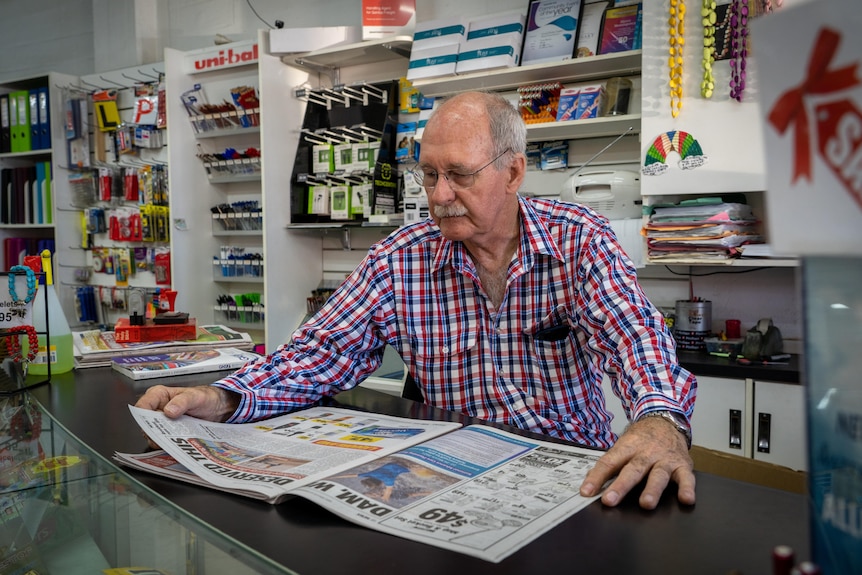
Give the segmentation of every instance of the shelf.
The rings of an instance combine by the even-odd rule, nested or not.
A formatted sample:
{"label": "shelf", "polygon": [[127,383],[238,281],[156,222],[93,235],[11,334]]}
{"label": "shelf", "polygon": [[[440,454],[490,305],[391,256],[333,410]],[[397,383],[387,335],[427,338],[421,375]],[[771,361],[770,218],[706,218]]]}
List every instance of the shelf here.
{"label": "shelf", "polygon": [[330,70],[345,67],[372,64],[393,61],[402,61],[409,58],[412,41],[412,36],[406,35],[398,35],[352,44],[333,46],[295,56],[284,56],[283,61],[288,64],[315,70],[323,69]]}
{"label": "shelf", "polygon": [[673,261],[653,261],[647,260],[645,265],[652,266],[686,266],[713,267],[717,266],[740,267],[766,267],[770,268],[777,267],[799,267],[799,260],[795,258],[739,258],[726,261],[681,260]]}
{"label": "shelf", "polygon": [[30,150],[21,152],[16,152],[0,153],[0,159],[8,159],[23,158],[27,159],[37,157],[42,157],[49,156],[53,153],[51,149],[38,149],[34,150]]}
{"label": "shelf", "polygon": [[215,237],[223,237],[232,236],[237,237],[248,236],[246,237],[263,236],[263,229],[260,230],[227,230],[213,231],[212,234]]}
{"label": "shelf", "polygon": [[261,181],[262,177],[260,173],[254,174],[228,175],[220,176],[216,176],[208,178],[209,183],[214,184],[235,183],[244,182]]}
{"label": "shelf", "polygon": [[239,283],[260,284],[264,283],[264,277],[244,276],[233,276],[229,277],[225,276],[216,276],[213,281],[220,283]]}
{"label": "shelf", "polygon": [[611,136],[617,136],[625,132],[631,127],[631,133],[640,133],[641,114],[627,114],[627,115],[603,117],[559,122],[548,122],[540,124],[528,124],[527,129],[528,141],[544,141]]}
{"label": "shelf", "polygon": [[572,59],[554,63],[545,63],[509,68],[490,70],[461,75],[420,79],[413,81],[413,85],[425,96],[443,96],[470,90],[502,90],[532,83],[556,81],[571,81],[580,82],[609,77],[637,74],[641,71],[642,50],[633,50],[625,52]]}
{"label": "shelf", "polygon": [[213,138],[227,136],[233,136],[243,134],[256,134],[260,132],[260,126],[246,127],[242,127],[219,129],[198,133],[194,136],[199,139]]}

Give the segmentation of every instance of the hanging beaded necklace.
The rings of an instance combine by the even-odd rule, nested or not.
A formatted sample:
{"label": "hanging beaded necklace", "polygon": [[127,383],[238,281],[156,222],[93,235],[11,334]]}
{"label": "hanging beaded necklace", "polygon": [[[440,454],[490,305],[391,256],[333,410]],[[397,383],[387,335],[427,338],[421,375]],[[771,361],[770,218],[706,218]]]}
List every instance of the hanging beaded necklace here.
{"label": "hanging beaded necklace", "polygon": [[743,93],[745,88],[748,26],[748,0],[733,0],[731,7],[731,20],[730,24],[732,29],[731,56],[731,65],[730,97],[742,102]]}
{"label": "hanging beaded necklace", "polygon": [[32,362],[36,357],[39,347],[38,338],[38,334],[33,326],[26,325],[7,328],[4,333],[8,354],[15,362],[19,362],[24,359],[18,334],[26,334],[28,337],[28,348],[27,361]]}
{"label": "hanging beaded necklace", "polygon": [[712,70],[712,66],[715,60],[715,37],[716,13],[716,4],[715,0],[703,0],[703,5],[701,11],[703,30],[703,55],[702,59],[703,77],[701,84],[701,95],[708,99],[712,97],[714,88],[714,79]]}
{"label": "hanging beaded necklace", "polygon": [[30,303],[34,298],[36,291],[36,281],[35,274],[30,267],[21,265],[15,265],[10,268],[10,272],[8,276],[8,290],[13,302],[20,302],[16,289],[15,274],[23,272],[26,277],[27,294],[23,301],[25,303]]}
{"label": "hanging beaded necklace", "polygon": [[669,81],[671,114],[675,119],[679,114],[682,108],[683,86],[683,60],[685,5],[685,0],[670,0],[669,17]]}

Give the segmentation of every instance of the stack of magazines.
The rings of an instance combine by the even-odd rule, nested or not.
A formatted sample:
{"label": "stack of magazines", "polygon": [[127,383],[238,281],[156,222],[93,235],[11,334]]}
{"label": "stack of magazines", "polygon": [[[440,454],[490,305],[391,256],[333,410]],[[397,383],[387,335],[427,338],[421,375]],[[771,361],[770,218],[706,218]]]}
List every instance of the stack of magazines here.
{"label": "stack of magazines", "polygon": [[147,354],[183,351],[189,352],[231,347],[241,350],[253,350],[254,343],[248,333],[239,332],[222,325],[197,325],[197,335],[195,339],[176,341],[123,343],[117,342],[113,331],[92,330],[73,332],[75,368],[104,367],[111,366],[112,358]]}
{"label": "stack of magazines", "polygon": [[764,239],[758,232],[758,221],[748,204],[725,202],[718,198],[701,198],[696,200],[680,202],[676,205],[655,207],[643,229],[643,233],[647,239],[648,260],[655,263],[730,262],[741,255],[741,245],[762,243]]}

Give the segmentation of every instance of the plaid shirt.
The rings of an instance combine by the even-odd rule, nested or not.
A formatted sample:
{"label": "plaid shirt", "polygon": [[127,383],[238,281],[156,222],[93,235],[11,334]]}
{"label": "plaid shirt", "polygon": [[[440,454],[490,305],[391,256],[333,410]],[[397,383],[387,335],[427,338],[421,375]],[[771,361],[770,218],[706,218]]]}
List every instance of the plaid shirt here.
{"label": "plaid shirt", "polygon": [[[695,378],[678,364],[672,339],[661,316],[639,287],[633,267],[606,221],[583,207],[551,200],[520,198],[521,230],[519,247],[509,266],[506,292],[499,310],[495,310],[479,284],[478,274],[463,244],[447,240],[431,220],[401,228],[371,248],[367,256],[318,313],[274,353],[215,383],[242,395],[240,406],[229,422],[253,421],[310,405],[324,397],[355,386],[379,367],[387,343],[399,353],[430,405],[606,449],[615,441],[601,385],[603,374],[608,374],[630,420],[650,411],[667,409],[692,416],[696,391]],[[560,325],[557,338],[540,335],[541,330]]]}

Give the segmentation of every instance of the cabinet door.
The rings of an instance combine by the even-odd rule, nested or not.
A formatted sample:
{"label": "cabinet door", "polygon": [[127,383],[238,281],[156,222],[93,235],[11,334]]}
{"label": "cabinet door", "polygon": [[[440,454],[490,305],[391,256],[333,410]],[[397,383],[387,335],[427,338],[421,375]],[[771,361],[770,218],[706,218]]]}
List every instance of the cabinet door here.
{"label": "cabinet door", "polygon": [[754,432],[753,455],[755,459],[788,467],[799,470],[807,470],[807,460],[806,447],[807,427],[804,388],[800,385],[756,381],[754,385],[754,401],[753,420]]}
{"label": "cabinet door", "polygon": [[691,422],[694,444],[707,448],[747,457],[751,456],[750,449],[751,441],[745,441],[748,433],[750,437],[750,426],[746,419],[746,381],[705,376],[697,376],[698,386],[695,407]]}

